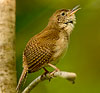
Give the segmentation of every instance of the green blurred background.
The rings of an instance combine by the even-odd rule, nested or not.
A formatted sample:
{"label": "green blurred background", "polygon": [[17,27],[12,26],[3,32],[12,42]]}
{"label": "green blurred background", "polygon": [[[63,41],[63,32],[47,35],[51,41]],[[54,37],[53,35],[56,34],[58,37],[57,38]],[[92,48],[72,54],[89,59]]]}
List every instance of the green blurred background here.
{"label": "green blurred background", "polygon": [[[76,13],[77,21],[77,23],[73,32],[71,36],[69,47],[67,52],[64,58],[60,60],[60,61],[57,65],[58,68],[65,71],[69,71],[77,73],[77,77],[76,82],[74,85],[64,79],[60,78],[57,78],[50,81],[52,82],[46,81],[45,81],[41,83],[33,89],[31,93],[100,93],[100,0],[17,0],[17,11],[16,30],[16,41],[17,69],[17,78],[19,79],[20,76],[22,71],[22,54],[26,44],[30,38],[44,29],[48,22],[49,17],[58,9],[66,8],[67,9],[71,9],[75,6],[79,4],[81,4],[80,5],[82,9]],[[38,76],[43,73],[43,69],[39,71],[28,75],[28,77],[26,83],[24,87],[25,87],[34,79]],[[47,69],[51,70],[50,68]]]}

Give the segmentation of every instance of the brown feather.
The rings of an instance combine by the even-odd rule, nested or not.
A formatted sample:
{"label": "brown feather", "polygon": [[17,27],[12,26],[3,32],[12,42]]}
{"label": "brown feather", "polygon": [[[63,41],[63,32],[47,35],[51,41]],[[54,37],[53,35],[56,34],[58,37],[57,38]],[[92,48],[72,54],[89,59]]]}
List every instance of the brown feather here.
{"label": "brown feather", "polygon": [[32,38],[28,43],[26,46],[25,50],[24,51],[24,55],[22,56],[25,56],[27,61],[26,62],[26,63],[28,67],[28,71],[30,72],[34,72],[40,69],[44,66],[49,62],[51,61],[53,53],[55,52],[53,51],[52,51],[56,42],[57,38],[58,40],[59,38],[57,34],[58,31],[53,31],[55,30],[50,31],[50,33],[47,33],[47,30],[42,33],[42,34],[40,33]]}

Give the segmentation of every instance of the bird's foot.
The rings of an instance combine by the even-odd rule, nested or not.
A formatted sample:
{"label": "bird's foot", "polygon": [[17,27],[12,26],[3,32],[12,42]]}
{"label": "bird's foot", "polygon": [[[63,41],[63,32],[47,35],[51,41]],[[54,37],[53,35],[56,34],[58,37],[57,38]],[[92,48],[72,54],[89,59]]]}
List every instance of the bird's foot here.
{"label": "bird's foot", "polygon": [[55,69],[54,71],[50,73],[50,74],[52,77],[54,73],[60,71],[60,69],[59,69],[55,66],[52,64],[48,63],[48,65]]}
{"label": "bird's foot", "polygon": [[[43,68],[45,72],[41,75],[41,80],[44,76],[45,74],[45,76],[49,73],[50,73],[47,69],[43,67]],[[51,77],[47,79],[49,79],[49,83],[51,81]]]}
{"label": "bird's foot", "polygon": [[55,72],[61,71],[58,69],[56,69],[49,74],[53,77]]}

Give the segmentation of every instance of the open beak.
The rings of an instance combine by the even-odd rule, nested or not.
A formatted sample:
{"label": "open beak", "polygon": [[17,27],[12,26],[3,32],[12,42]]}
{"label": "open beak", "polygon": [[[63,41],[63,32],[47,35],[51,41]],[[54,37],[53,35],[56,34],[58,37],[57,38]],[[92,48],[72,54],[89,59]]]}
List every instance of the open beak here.
{"label": "open beak", "polygon": [[79,10],[82,9],[78,7],[81,5],[78,5],[72,9],[70,15],[70,16],[74,14]]}

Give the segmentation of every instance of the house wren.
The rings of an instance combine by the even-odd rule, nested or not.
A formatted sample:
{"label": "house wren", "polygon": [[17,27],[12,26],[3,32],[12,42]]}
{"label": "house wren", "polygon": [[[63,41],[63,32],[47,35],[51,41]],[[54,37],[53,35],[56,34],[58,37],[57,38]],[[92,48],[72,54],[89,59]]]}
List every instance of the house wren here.
{"label": "house wren", "polygon": [[74,25],[76,22],[75,16],[75,12],[77,12],[80,8],[79,9],[77,5],[76,7],[71,10],[69,8],[68,10],[66,9],[57,10],[50,18],[48,24],[45,29],[38,34],[32,37],[27,44],[25,49],[23,53],[23,68],[24,68],[18,84],[17,89],[18,90],[19,90],[21,85],[27,74],[28,73],[36,72],[37,71],[41,69],[42,68],[46,71],[45,67],[47,66],[51,66],[52,67],[57,71],[59,70],[55,65],[58,61],[59,59],[67,48],[68,46],[70,35],[74,27]]}

